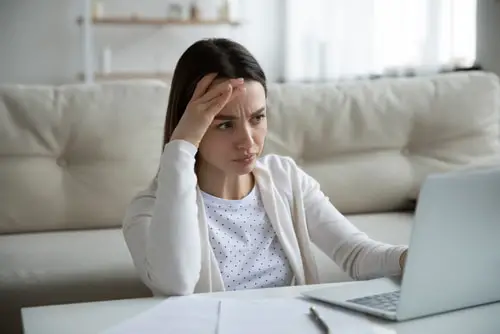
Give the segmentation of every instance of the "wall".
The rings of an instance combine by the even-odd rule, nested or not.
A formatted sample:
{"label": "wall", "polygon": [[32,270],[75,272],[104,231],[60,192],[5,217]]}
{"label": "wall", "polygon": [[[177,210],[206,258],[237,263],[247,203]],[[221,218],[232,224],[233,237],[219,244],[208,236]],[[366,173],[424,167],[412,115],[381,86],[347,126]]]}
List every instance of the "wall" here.
{"label": "wall", "polygon": [[498,36],[500,33],[500,0],[478,0],[477,20],[478,24],[477,29],[477,59],[479,64],[489,71],[492,71],[500,75],[500,45]]}
{"label": "wall", "polygon": [[[76,23],[76,19],[83,11],[83,0],[45,0],[41,1],[21,0],[0,0],[0,82],[31,84],[58,84],[78,81],[78,73],[83,71],[83,57],[81,43],[81,29]],[[99,68],[101,48],[105,46],[111,46],[113,57],[112,70],[172,70],[178,58],[185,48],[197,39],[216,36],[232,38],[244,44],[257,58],[272,82],[280,76],[282,63],[280,53],[281,27],[279,11],[283,0],[254,0],[250,1],[240,0],[243,25],[235,29],[227,26],[199,27],[138,27],[132,26],[124,28],[98,26],[95,30],[96,59],[94,64]],[[106,0],[105,5],[105,13],[125,14],[136,11],[143,15],[166,15],[169,1],[161,0]],[[210,1],[217,2],[217,0],[198,1],[207,16],[214,15]],[[187,0],[178,0],[179,3],[191,3]]]}
{"label": "wall", "polygon": [[[37,83],[45,83],[56,84],[77,81],[77,74],[83,70],[80,29],[75,20],[81,14],[83,0],[0,0],[0,82],[10,82],[30,84]],[[96,43],[99,47],[109,44],[113,47],[113,68],[131,69],[171,67],[185,47],[197,39],[210,36],[225,36],[234,38],[245,44],[261,63],[272,82],[282,76],[284,63],[282,20],[281,16],[284,0],[240,0],[243,5],[245,25],[235,30],[231,30],[226,27],[152,28],[131,28],[123,29],[100,27],[96,29]],[[496,36],[500,31],[500,0],[478,0],[478,31],[477,50],[479,63],[487,69],[500,74],[500,47]],[[145,12],[161,15],[166,14],[167,0],[107,0],[105,10],[118,12],[132,9],[139,4]],[[210,0],[200,0],[206,5]]]}

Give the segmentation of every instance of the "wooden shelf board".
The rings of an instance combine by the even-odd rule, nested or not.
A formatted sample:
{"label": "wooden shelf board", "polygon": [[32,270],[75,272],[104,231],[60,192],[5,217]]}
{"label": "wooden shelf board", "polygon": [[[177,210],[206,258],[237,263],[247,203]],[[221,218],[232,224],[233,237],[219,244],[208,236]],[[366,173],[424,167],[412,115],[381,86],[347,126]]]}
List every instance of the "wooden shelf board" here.
{"label": "wooden shelf board", "polygon": [[[239,22],[224,19],[204,20],[176,20],[160,18],[134,17],[103,17],[101,18],[93,18],[92,20],[93,24],[99,25],[97,24],[118,25],[239,25]],[[83,23],[83,17],[79,17],[77,21],[79,24]]]}
{"label": "wooden shelf board", "polygon": [[[169,72],[130,72],[114,72],[106,74],[102,73],[94,73],[94,80],[97,81],[120,80],[141,79],[150,79],[167,80],[171,80],[173,73]],[[79,74],[80,81],[85,79],[84,74]]]}

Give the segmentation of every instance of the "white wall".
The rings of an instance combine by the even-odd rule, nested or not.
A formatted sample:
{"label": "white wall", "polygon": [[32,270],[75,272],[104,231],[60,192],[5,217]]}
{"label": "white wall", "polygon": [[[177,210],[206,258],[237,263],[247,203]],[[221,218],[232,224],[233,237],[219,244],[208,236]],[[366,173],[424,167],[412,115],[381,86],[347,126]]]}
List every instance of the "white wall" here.
{"label": "white wall", "polygon": [[[83,0],[0,0],[0,83],[42,83],[57,84],[77,81],[77,74],[83,70],[80,29],[76,22],[77,15],[81,15]],[[282,12],[284,0],[238,0],[242,3],[244,25],[236,29],[225,27],[165,27],[161,28],[145,27],[118,28],[114,27],[97,27],[96,32],[96,43],[99,47],[109,44],[113,47],[113,69],[154,69],[173,67],[178,57],[187,46],[199,38],[215,36],[231,37],[245,44],[260,62],[272,82],[282,76],[284,63],[283,50],[284,37]],[[500,31],[500,0],[478,0],[478,38],[477,42],[478,62],[486,68],[500,75],[500,46],[497,35]],[[105,12],[132,12],[138,5],[144,14],[165,15],[169,0],[105,0]],[[218,0],[197,0],[206,6],[209,2]]]}
{"label": "white wall", "polygon": [[78,32],[74,19],[78,13],[78,6],[73,5],[79,1],[60,0],[40,1],[18,0],[1,0],[0,5],[0,82],[31,83],[51,83],[69,81],[73,80],[80,61],[79,49]]}
{"label": "white wall", "polygon": [[500,33],[500,1],[496,0],[478,0],[477,23],[478,21],[477,32],[477,59],[479,64],[489,71],[492,71],[500,75],[500,39],[498,36]]}
{"label": "white wall", "polygon": [[[81,46],[81,29],[76,23],[76,19],[83,11],[83,0],[0,0],[0,83],[53,84],[76,82],[78,73],[83,71],[83,56]],[[99,54],[102,47],[110,45],[113,55],[112,70],[142,70],[147,71],[172,70],[180,54],[194,41],[206,37],[229,37],[241,42],[250,50],[262,65],[271,82],[280,76],[282,64],[280,57],[281,45],[281,21],[279,12],[282,5],[282,0],[240,0],[242,26],[236,28],[227,26],[167,27],[142,27],[132,26],[119,28],[115,26],[99,26],[95,28],[96,66],[100,64]],[[105,13],[123,14],[136,11],[145,16],[153,16],[166,15],[169,1],[161,0],[104,0]],[[217,0],[198,0],[206,16],[214,15],[210,2],[218,3]],[[189,0],[179,0],[176,2],[188,4]]]}

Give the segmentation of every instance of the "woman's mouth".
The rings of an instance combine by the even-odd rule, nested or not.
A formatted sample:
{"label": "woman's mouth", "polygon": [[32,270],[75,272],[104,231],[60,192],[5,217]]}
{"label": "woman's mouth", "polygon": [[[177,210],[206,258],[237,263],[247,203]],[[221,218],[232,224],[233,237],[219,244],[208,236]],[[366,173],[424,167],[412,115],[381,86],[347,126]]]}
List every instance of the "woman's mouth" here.
{"label": "woman's mouth", "polygon": [[234,160],[235,162],[243,164],[249,164],[253,162],[255,157],[255,154],[251,154],[251,155],[246,156],[239,159]]}

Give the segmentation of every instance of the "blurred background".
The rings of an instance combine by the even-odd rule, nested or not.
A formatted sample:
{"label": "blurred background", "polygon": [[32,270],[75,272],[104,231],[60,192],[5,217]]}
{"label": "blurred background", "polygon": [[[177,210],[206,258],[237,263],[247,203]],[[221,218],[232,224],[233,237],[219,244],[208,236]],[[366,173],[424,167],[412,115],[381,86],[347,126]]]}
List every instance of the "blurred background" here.
{"label": "blurred background", "polygon": [[158,78],[168,81],[178,59],[184,50],[196,40],[208,37],[227,37],[241,42],[257,57],[272,82],[340,80],[346,78],[408,75],[439,71],[478,68],[500,73],[500,46],[497,35],[500,31],[500,2],[496,0],[230,0],[101,0],[0,0],[0,83],[45,84],[58,84],[144,77]]}

